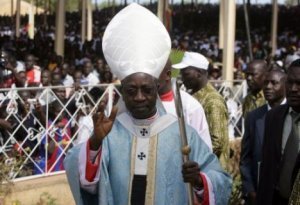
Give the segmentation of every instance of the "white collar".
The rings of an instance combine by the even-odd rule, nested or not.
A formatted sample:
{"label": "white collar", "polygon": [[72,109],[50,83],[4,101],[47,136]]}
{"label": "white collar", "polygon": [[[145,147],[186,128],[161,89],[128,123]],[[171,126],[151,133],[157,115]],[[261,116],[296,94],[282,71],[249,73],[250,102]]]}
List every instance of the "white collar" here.
{"label": "white collar", "polygon": [[[165,114],[161,116],[158,115],[158,116],[151,124],[147,125],[140,125],[134,124],[134,121],[133,121],[131,116],[126,112],[123,113],[117,116],[117,120],[132,134],[137,137],[147,138],[156,135],[172,124],[174,122],[177,120],[173,115],[169,114]],[[146,129],[146,133],[145,135],[145,131]]]}
{"label": "white collar", "polygon": [[131,117],[133,124],[139,126],[150,126],[155,120],[159,118],[159,114],[156,110],[156,112],[152,117],[145,119],[137,119],[133,117],[132,116],[132,115],[129,114],[131,113],[126,113],[130,116],[131,116]]}
{"label": "white collar", "polygon": [[[287,101],[285,97],[282,102],[281,101],[280,105],[286,104]],[[268,111],[272,109],[270,105],[268,104],[270,103],[267,103],[267,107]]]}

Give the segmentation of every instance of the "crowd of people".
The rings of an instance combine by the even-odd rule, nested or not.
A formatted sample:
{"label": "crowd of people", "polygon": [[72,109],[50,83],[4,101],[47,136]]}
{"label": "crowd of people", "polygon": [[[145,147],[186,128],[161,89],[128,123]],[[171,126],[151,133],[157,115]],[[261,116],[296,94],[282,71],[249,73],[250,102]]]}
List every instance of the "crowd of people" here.
{"label": "crowd of people", "polygon": [[[204,204],[212,202],[204,193],[213,195],[217,204],[222,204],[227,200],[228,190],[224,190],[225,185],[230,190],[230,180],[223,170],[227,171],[230,157],[229,139],[242,138],[240,160],[241,186],[242,197],[246,204],[274,204],[283,205],[299,203],[299,163],[299,131],[294,129],[298,124],[298,119],[293,117],[294,113],[299,113],[299,97],[300,41],[297,33],[299,29],[292,25],[300,8],[280,6],[278,44],[275,56],[271,56],[269,43],[270,33],[266,31],[264,23],[255,19],[270,20],[271,6],[254,6],[250,8],[251,35],[253,42],[252,49],[254,60],[250,60],[243,26],[238,17],[235,47],[234,72],[235,80],[246,80],[248,87],[247,97],[239,96],[237,100],[232,98],[232,90],[222,86],[222,51],[218,47],[217,27],[218,17],[218,5],[173,6],[170,48],[183,52],[183,57],[174,64],[172,56],[166,56],[166,65],[161,68],[162,73],[157,76],[149,71],[151,76],[159,79],[157,93],[166,112],[176,116],[171,80],[172,73],[179,73],[185,90],[181,92],[186,123],[194,128],[191,140],[195,140],[194,149],[204,149],[201,153],[192,153],[194,162],[184,164],[182,172],[185,182],[193,183],[196,199]],[[125,77],[117,71],[123,65],[116,66],[102,46],[104,33],[108,23],[112,17],[110,8],[93,12],[93,40],[81,42],[80,33],[80,12],[66,13],[65,57],[57,55],[54,51],[55,32],[54,15],[49,15],[45,25],[43,15],[37,16],[35,36],[33,40],[27,36],[26,18],[22,18],[23,26],[20,38],[15,38],[10,17],[0,17],[0,43],[1,47],[0,68],[0,145],[3,149],[0,157],[3,161],[11,155],[9,149],[29,158],[23,167],[29,171],[27,175],[65,170],[63,162],[68,150],[73,149],[66,163],[70,180],[73,176],[75,154],[90,151],[92,160],[79,159],[92,171],[79,176],[82,190],[80,194],[72,188],[75,200],[80,204],[82,199],[98,204],[99,198],[95,196],[95,185],[99,180],[97,170],[101,156],[93,152],[103,149],[121,149],[117,153],[121,155],[130,151],[116,146],[119,142],[113,142],[119,134],[128,137],[125,132],[138,134],[136,144],[143,146],[142,138],[149,135],[151,131],[148,124],[139,119],[146,119],[153,123],[160,122],[159,113],[152,105],[155,93],[149,92],[155,84],[149,76]],[[103,113],[102,96],[110,82],[116,86],[116,93],[122,92],[127,110],[132,114],[116,121],[116,110],[112,109],[110,121],[117,124],[117,128],[108,126],[116,136],[109,132],[99,131],[100,123],[108,123],[102,117],[100,121],[94,120],[97,106]],[[136,165],[143,168],[133,170],[131,200],[145,202],[145,198],[140,199],[139,192],[133,187],[146,188],[145,165],[139,161],[146,157],[153,147],[137,147]],[[140,97],[132,84],[140,85],[140,78],[148,85],[142,88],[153,109],[143,115],[143,108],[135,109],[142,100],[131,100]],[[112,177],[110,191],[117,192],[115,185],[120,176],[117,172],[123,158],[119,157],[113,164],[114,169],[109,170],[102,164],[101,168],[105,173],[109,171]],[[122,127],[133,115],[133,126],[143,127],[141,131],[126,130]],[[108,156],[104,151],[103,158],[107,164],[110,157],[115,159],[117,155]],[[241,114],[243,118],[237,119],[238,106],[242,106]],[[239,128],[244,127],[245,133],[235,131],[233,124]],[[105,174],[99,185],[100,193],[103,188],[102,180],[108,180]],[[171,125],[162,120],[166,125],[163,129],[169,130]],[[127,198],[120,195],[119,205]],[[241,16],[242,8],[238,7],[237,15]],[[77,148],[83,142],[88,148]],[[219,192],[226,193],[221,197],[215,196]],[[105,140],[106,135],[110,136],[112,142]],[[178,186],[175,191],[182,191],[182,187]],[[76,198],[76,194],[82,195],[83,199]],[[153,133],[159,135],[162,130],[158,130]],[[195,172],[200,173],[200,178],[195,176]],[[115,194],[109,193],[107,200]],[[200,136],[200,142],[193,136]],[[139,29],[131,28],[138,34]],[[186,198],[176,198],[182,202]],[[201,19],[194,22],[188,19]],[[219,189],[222,180],[224,187]],[[79,167],[80,174],[84,168]],[[283,19],[293,19],[287,22]],[[170,167],[176,166],[170,162]],[[150,8],[155,11],[153,4]],[[162,170],[165,165],[160,164]],[[70,182],[73,187],[78,186]],[[205,157],[199,160],[200,155]],[[168,133],[161,136],[167,137]],[[137,50],[133,52],[144,52]],[[146,142],[151,143],[151,139]]]}

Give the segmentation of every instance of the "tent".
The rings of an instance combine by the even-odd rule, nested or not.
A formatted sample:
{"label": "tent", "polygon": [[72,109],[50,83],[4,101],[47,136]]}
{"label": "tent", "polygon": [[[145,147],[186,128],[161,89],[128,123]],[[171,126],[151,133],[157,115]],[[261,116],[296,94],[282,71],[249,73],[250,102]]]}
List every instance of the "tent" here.
{"label": "tent", "polygon": [[[11,11],[12,7],[11,3],[13,2],[13,6],[14,12],[13,12],[15,15],[16,11],[16,6],[17,0],[0,0],[0,16],[11,16]],[[21,15],[27,15],[29,12],[31,5],[30,3],[23,1],[21,1]],[[41,13],[45,10],[41,8],[38,8],[37,12],[40,13]],[[33,6],[33,11],[36,12],[36,8],[37,7]]]}

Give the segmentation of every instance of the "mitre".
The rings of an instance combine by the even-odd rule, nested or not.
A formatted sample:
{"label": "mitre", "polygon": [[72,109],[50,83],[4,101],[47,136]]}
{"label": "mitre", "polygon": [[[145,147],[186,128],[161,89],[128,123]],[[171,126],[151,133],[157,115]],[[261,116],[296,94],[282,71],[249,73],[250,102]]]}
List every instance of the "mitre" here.
{"label": "mitre", "polygon": [[170,37],[166,29],[160,20],[149,10],[135,3],[132,3],[117,13],[108,25],[104,33],[102,45],[104,56],[113,74],[114,74],[121,80],[130,75],[139,72],[143,72],[158,78],[166,63],[171,50],[171,42]]}

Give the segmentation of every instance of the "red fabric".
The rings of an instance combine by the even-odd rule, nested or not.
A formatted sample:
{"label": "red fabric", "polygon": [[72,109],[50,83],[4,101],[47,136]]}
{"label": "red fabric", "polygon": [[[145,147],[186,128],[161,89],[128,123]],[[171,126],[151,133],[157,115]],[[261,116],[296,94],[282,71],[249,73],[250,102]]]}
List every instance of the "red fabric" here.
{"label": "red fabric", "polygon": [[41,74],[40,70],[39,70],[35,67],[33,67],[33,68],[27,71],[26,72],[26,76],[28,84],[40,83]]}
{"label": "red fabric", "polygon": [[58,161],[57,162],[58,152],[58,148],[55,148],[53,152],[49,157],[48,161],[47,162],[47,172],[51,172],[49,171],[53,172],[56,171],[54,167],[53,169],[53,165],[55,164],[58,164],[59,168],[59,170],[64,170],[62,163],[60,165]]}
{"label": "red fabric", "polygon": [[204,199],[200,202],[199,203],[198,198],[195,192],[194,195],[194,204],[192,205],[209,205],[209,190],[207,181],[205,176],[200,173],[200,176],[202,180],[203,186],[203,195],[202,199]]}
{"label": "red fabric", "polygon": [[160,99],[163,101],[172,101],[174,98],[172,90],[164,94],[160,95]]}
{"label": "red fabric", "polygon": [[[64,149],[64,145],[62,143],[63,141],[68,142],[70,139],[71,133],[71,129],[70,125],[66,127],[68,120],[67,118],[63,118],[60,122],[64,125],[62,126],[67,128],[65,130],[66,133],[62,136],[58,136],[57,134],[53,137],[57,144],[53,152],[49,157],[47,163],[47,171],[50,172],[50,171],[52,172],[57,171],[64,170],[63,164],[64,156],[65,155],[61,155],[62,150]],[[49,127],[51,126],[52,122],[49,122]],[[62,138],[60,141],[59,138],[62,137]],[[50,137],[49,140],[51,140]]]}
{"label": "red fabric", "polygon": [[2,83],[0,85],[1,88],[11,88],[12,84],[15,83],[15,79],[13,75],[6,75],[8,76],[4,76],[3,79]]}
{"label": "red fabric", "polygon": [[15,143],[14,146],[13,146],[16,151],[21,155],[22,155],[22,151],[20,146],[19,143]]}
{"label": "red fabric", "polygon": [[204,189],[203,198],[202,205],[209,205],[209,192],[208,183],[205,176],[204,175],[200,173],[200,176],[202,180]]}
{"label": "red fabric", "polygon": [[87,150],[86,148],[87,152],[86,155],[87,157],[86,162],[87,160],[86,169],[86,174],[85,178],[90,182],[92,182],[93,181],[95,177],[100,163],[101,155],[101,149],[100,147],[99,155],[98,155],[94,164],[90,161],[89,155],[90,149],[90,141],[88,141],[87,146]]}
{"label": "red fabric", "polygon": [[34,83],[35,77],[34,78],[35,74],[34,69],[32,69],[26,72],[26,76],[28,83]]}

